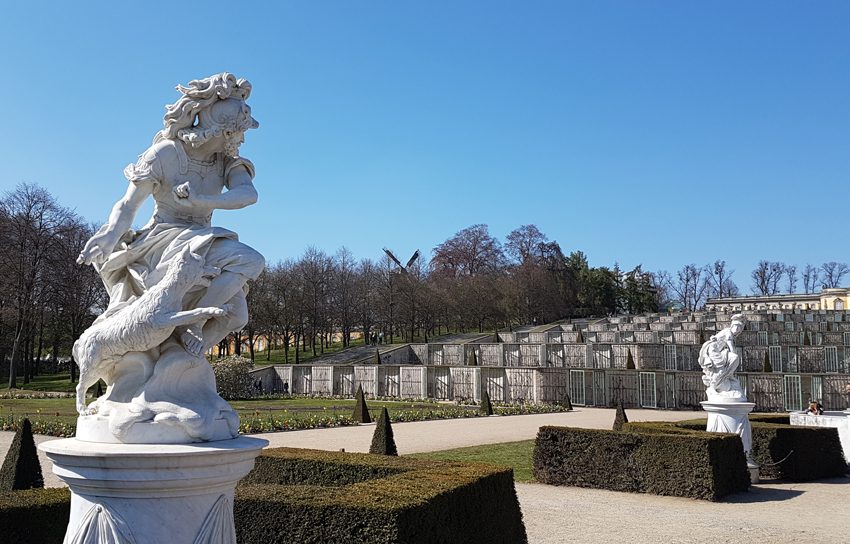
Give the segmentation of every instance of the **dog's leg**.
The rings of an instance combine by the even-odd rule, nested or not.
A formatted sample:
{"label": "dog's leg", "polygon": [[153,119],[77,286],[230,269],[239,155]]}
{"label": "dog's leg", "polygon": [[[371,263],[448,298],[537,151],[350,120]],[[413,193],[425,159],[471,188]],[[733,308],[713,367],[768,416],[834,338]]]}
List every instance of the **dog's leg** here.
{"label": "dog's leg", "polygon": [[183,326],[215,317],[226,317],[228,313],[227,308],[222,308],[209,307],[169,313],[162,316],[167,326],[174,327]]}

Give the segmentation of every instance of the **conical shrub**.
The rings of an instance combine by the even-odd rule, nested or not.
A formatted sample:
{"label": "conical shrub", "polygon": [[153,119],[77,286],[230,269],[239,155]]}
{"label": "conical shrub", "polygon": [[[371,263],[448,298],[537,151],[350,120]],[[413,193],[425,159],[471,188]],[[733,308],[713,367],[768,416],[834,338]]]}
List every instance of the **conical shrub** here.
{"label": "conical shrub", "polygon": [[630,349],[628,349],[627,355],[627,359],[626,368],[632,370],[636,369],[636,368],[634,360],[632,353]]}
{"label": "conical shrub", "polygon": [[576,343],[580,343],[581,344],[585,343],[584,337],[583,336],[581,330],[578,330],[577,338],[576,339]]}
{"label": "conical shrub", "polygon": [[767,350],[765,353],[763,364],[763,372],[768,373],[772,373],[773,371],[772,365],[770,361],[769,353]]}
{"label": "conical shrub", "polygon": [[384,406],[378,420],[373,436],[369,452],[373,454],[388,455],[397,456],[398,454],[395,442],[388,412]]}
{"label": "conical shrub", "polygon": [[492,405],[491,400],[487,391],[485,390],[482,394],[480,405],[480,412],[485,415],[489,416],[494,414]]}
{"label": "conical shrub", "polygon": [[95,393],[95,397],[98,398],[102,396],[103,394],[102,383],[103,382],[99,380],[97,383],[97,388]]}
{"label": "conical shrub", "polygon": [[356,395],[356,401],[352,417],[356,422],[368,424],[372,422],[361,384],[358,388]]}
{"label": "conical shrub", "polygon": [[0,491],[10,491],[44,487],[42,472],[33,437],[31,423],[26,417],[14,436],[11,446],[0,469]]}
{"label": "conical shrub", "polygon": [[477,357],[474,350],[470,350],[467,355],[467,366],[477,366],[478,364]]}
{"label": "conical shrub", "polygon": [[376,350],[374,358],[374,363],[380,365],[381,363],[381,356],[379,351],[376,347]]}
{"label": "conical shrub", "polygon": [[623,425],[628,422],[627,416],[623,406],[622,400],[620,400],[617,405],[614,423],[613,424],[613,430],[618,431],[623,431]]}
{"label": "conical shrub", "polygon": [[557,404],[564,408],[565,411],[572,411],[573,409],[570,396],[567,394],[565,394],[562,399]]}

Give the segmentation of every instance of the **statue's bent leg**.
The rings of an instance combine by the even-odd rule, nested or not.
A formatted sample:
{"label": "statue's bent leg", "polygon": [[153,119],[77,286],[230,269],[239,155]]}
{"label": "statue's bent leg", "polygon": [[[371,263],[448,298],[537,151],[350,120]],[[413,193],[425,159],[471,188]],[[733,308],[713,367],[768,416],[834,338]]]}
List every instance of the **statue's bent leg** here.
{"label": "statue's bent leg", "polygon": [[[196,303],[196,307],[221,307],[242,292],[244,299],[244,287],[246,282],[259,276],[265,265],[265,261],[261,254],[234,239],[215,239],[206,254],[205,261],[208,266],[215,266],[221,269],[221,274],[212,280],[200,300]],[[228,333],[245,325],[236,326],[240,320],[233,317],[225,321],[234,323],[221,334],[214,320],[208,322],[212,330],[208,336],[204,326],[206,320],[199,320],[192,324],[178,330],[183,345],[190,353],[197,354],[203,353],[205,347],[216,343]]]}

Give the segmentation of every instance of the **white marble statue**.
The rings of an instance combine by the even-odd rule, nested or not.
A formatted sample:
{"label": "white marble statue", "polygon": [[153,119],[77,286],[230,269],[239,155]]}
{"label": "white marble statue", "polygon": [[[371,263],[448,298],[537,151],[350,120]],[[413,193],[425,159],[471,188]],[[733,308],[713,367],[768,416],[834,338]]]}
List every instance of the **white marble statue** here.
{"label": "white marble statue", "polygon": [[699,353],[699,363],[703,371],[703,382],[707,388],[706,393],[709,401],[746,401],[746,396],[735,374],[740,364],[740,358],[735,350],[734,339],[744,329],[745,319],[740,313],[732,316],[730,326],[725,328],[705,342],[702,346]]}
{"label": "white marble statue", "polygon": [[[214,209],[240,209],[257,202],[253,163],[237,155],[246,130],[259,127],[245,101],[251,92],[251,84],[226,72],[176,87],[183,96],[167,108],[163,129],[157,133],[151,146],[123,171],[129,182],[125,195],[115,204],[106,224],[87,242],[77,261],[96,266],[111,297],[107,309],[74,346],[81,373],[76,402],[81,414],[96,412],[98,417],[107,419],[111,433],[124,438],[136,423],[154,422],[182,429],[190,440],[199,441],[233,437],[238,433],[238,416],[216,393],[213,372],[203,354],[232,331],[241,329],[247,323],[246,282],[257,277],[265,266],[261,254],[240,242],[235,232],[210,225]],[[85,388],[101,377],[108,383],[107,393],[91,407],[85,407]],[[139,207],[152,195],[155,205],[153,216],[139,231],[130,229]]]}

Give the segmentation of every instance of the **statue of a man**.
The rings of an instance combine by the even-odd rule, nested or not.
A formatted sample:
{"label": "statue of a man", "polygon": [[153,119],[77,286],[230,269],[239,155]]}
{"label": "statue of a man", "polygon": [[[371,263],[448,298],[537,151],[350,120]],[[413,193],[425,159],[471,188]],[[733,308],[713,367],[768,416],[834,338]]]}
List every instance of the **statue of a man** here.
{"label": "statue of a man", "polygon": [[[226,72],[201,80],[191,81],[187,87],[177,86],[183,97],[168,107],[164,120],[165,128],[156,134],[153,144],[124,173],[129,182],[126,193],[114,206],[107,222],[86,244],[78,260],[87,264],[94,263],[102,276],[110,296],[109,310],[137,296],[162,279],[168,261],[188,246],[196,253],[204,257],[206,265],[220,268],[221,272],[209,286],[190,293],[184,303],[185,307],[228,307],[228,319],[215,319],[181,328],[180,337],[186,350],[195,355],[201,354],[232,331],[241,329],[249,320],[244,288],[248,280],[257,278],[264,266],[264,259],[258,252],[239,242],[236,233],[211,225],[213,211],[217,209],[239,209],[255,203],[258,196],[252,182],[254,171],[253,163],[237,155],[246,130],[259,127],[245,101],[251,92],[250,83]],[[138,232],[129,230],[135,215],[149,195],[154,197],[155,209],[150,221]]]}
{"label": "statue of a man", "polygon": [[746,397],[735,373],[740,364],[740,358],[736,352],[734,342],[735,338],[744,328],[746,320],[742,314],[736,314],[732,316],[730,325],[711,337],[702,346],[699,353],[699,362],[704,374],[703,379],[709,401],[720,398],[745,401]]}
{"label": "statue of a man", "polygon": [[[95,323],[114,320],[120,330],[121,322],[135,302],[142,303],[143,295],[166,279],[170,269],[191,258],[201,259],[212,277],[191,286],[182,298],[182,315],[188,315],[165,342],[144,351],[129,351],[108,367],[107,393],[86,411],[108,419],[111,434],[122,437],[137,422],[156,421],[183,428],[193,439],[208,440],[221,438],[222,419],[230,437],[238,434],[238,415],[217,395],[214,377],[202,354],[232,331],[242,329],[247,322],[246,283],[261,274],[265,259],[256,251],[239,241],[236,233],[210,224],[215,209],[239,209],[255,203],[258,195],[253,185],[254,168],[251,162],[237,155],[246,130],[259,127],[246,102],[252,89],[249,82],[226,72],[176,87],[183,96],[165,110],[164,129],[157,133],[151,146],[123,171],[129,182],[125,195],[113,206],[109,219],[85,245],[77,262],[95,265],[109,292],[109,306]],[[137,232],[130,228],[141,205],[152,195],[155,205],[152,218]],[[185,324],[199,314],[197,308],[207,308],[197,322]]]}

